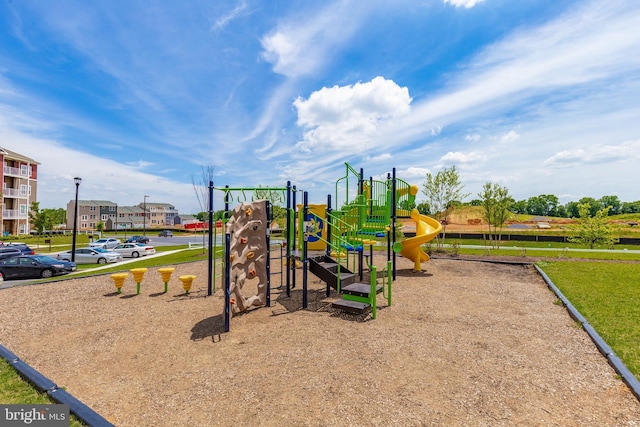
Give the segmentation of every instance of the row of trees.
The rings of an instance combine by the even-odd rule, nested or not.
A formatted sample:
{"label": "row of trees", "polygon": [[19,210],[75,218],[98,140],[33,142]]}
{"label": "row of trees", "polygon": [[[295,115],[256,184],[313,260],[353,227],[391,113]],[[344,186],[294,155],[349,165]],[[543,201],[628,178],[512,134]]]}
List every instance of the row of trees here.
{"label": "row of trees", "polygon": [[[562,206],[557,196],[550,194],[544,194],[531,197],[525,200],[516,201],[511,197],[510,211],[516,214],[526,214],[538,216],[547,216],[565,218],[571,218],[580,217],[579,205],[588,205],[590,214],[593,216],[599,211],[608,207],[608,216],[623,214],[629,214],[640,213],[640,200],[632,202],[622,202],[616,195],[603,196],[598,199],[590,197],[584,197],[577,201],[571,201]],[[424,202],[417,205],[416,208],[423,214],[432,214],[430,203]],[[468,204],[472,206],[483,206],[483,198],[477,198],[472,200]],[[465,205],[458,200],[451,201],[455,204]]]}
{"label": "row of trees", "polygon": [[[543,216],[565,216],[569,211],[576,220],[576,224],[570,227],[571,236],[570,241],[587,245],[592,249],[597,246],[610,246],[617,242],[614,227],[607,222],[607,218],[613,209],[613,202],[619,211],[623,205],[616,196],[605,196],[597,200],[585,197],[578,202],[571,202],[564,207],[558,205],[558,198],[552,195],[544,195],[517,202],[511,197],[507,188],[488,181],[471,205],[482,206],[484,210],[484,218],[488,224],[489,238],[493,246],[499,248],[503,226],[512,213],[524,213]],[[427,196],[427,201],[417,207],[424,214],[435,213],[435,217],[443,222],[443,238],[437,240],[438,249],[442,249],[449,213],[454,206],[460,204],[458,201],[468,197],[469,193],[463,193],[464,186],[460,181],[459,175],[454,165],[435,174],[427,173],[422,192]]]}
{"label": "row of trees", "polygon": [[[590,213],[593,217],[599,211],[608,207],[608,215],[640,213],[640,201],[628,202],[622,202],[616,195],[609,195],[596,199],[589,197],[584,197],[577,201],[571,201],[563,205],[560,204],[557,196],[550,194],[544,194],[531,197],[525,200],[513,201],[510,210],[515,213],[520,214],[527,214],[539,216],[548,216],[569,218],[580,217],[580,210],[579,205],[588,205]],[[475,199],[471,201],[471,205],[478,206],[482,205],[482,199]]]}

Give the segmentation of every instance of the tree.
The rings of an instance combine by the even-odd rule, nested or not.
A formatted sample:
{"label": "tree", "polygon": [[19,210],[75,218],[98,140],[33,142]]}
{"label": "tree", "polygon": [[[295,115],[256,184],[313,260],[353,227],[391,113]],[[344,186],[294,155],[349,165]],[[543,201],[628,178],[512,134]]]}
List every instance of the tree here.
{"label": "tree", "polygon": [[599,206],[605,207],[610,206],[609,214],[610,216],[620,214],[621,206],[621,202],[617,196],[613,195],[603,196],[598,200]]}
{"label": "tree", "polygon": [[455,165],[438,172],[435,176],[428,172],[426,178],[423,184],[423,192],[427,197],[427,203],[429,204],[430,210],[443,224],[442,241],[438,240],[438,249],[442,249],[446,232],[446,227],[449,212],[454,202],[465,198],[471,193],[462,193],[464,186],[460,181],[459,175],[456,169]]}
{"label": "tree", "polygon": [[429,204],[423,202],[419,204],[416,207],[420,214],[425,215],[430,215],[431,213]]}
{"label": "tree", "polygon": [[100,233],[102,233],[104,231],[105,227],[105,223],[101,220],[96,224],[96,230]]}
{"label": "tree", "polygon": [[557,210],[559,203],[558,198],[554,195],[546,194],[548,195],[542,194],[542,195],[531,197],[527,200],[527,213],[532,215],[543,216],[557,216]]}
{"label": "tree", "polygon": [[287,209],[282,205],[286,204],[286,194],[283,190],[279,190],[267,187],[263,187],[259,185],[259,188],[254,190],[254,198],[257,200],[268,200],[271,205],[271,212],[272,218],[281,228],[286,229]]}
{"label": "tree", "polygon": [[640,213],[640,199],[639,201],[629,202],[624,202],[622,203],[621,212],[619,212],[623,214],[636,213]]}
{"label": "tree", "polygon": [[578,208],[578,202],[572,201],[570,201],[565,205],[566,217],[573,218],[579,217],[580,216]]}
{"label": "tree", "polygon": [[527,201],[525,200],[520,200],[518,201],[513,203],[511,210],[513,213],[520,214],[528,214],[527,205]]}
{"label": "tree", "polygon": [[614,235],[615,231],[613,226],[607,222],[609,207],[603,208],[597,211],[595,215],[591,215],[591,205],[587,203],[580,203],[578,206],[580,217],[576,219],[576,224],[568,228],[572,234],[568,241],[587,245],[591,250],[595,247],[604,245],[611,248],[619,239]]}
{"label": "tree", "polygon": [[416,208],[416,206],[415,202],[409,202],[409,200],[405,199],[398,203],[398,208],[403,210],[410,211],[415,208]]}
{"label": "tree", "polygon": [[42,212],[39,207],[39,202],[33,201],[30,207],[29,216],[31,224],[35,229],[40,236],[47,227],[49,222],[46,211],[42,210]]}
{"label": "tree", "polygon": [[510,214],[510,208],[514,202],[513,198],[509,194],[508,188],[499,186],[497,183],[488,182],[484,184],[482,192],[477,195],[481,198],[483,208],[485,211],[485,219],[489,226],[489,239],[492,243],[492,247],[500,248],[501,235],[503,226]]}
{"label": "tree", "polygon": [[[578,201],[578,205],[583,204],[587,204],[589,209],[590,216],[595,216],[599,210],[601,210],[604,206],[601,205],[600,202],[595,199],[591,197],[583,197]],[[580,212],[579,207],[578,208],[578,216],[582,216]]]}
{"label": "tree", "polygon": [[257,200],[269,200],[272,206],[283,206],[286,202],[286,197],[283,191],[261,186],[259,184],[259,188],[254,190],[254,198]]}
{"label": "tree", "polygon": [[[213,183],[213,179],[215,168],[213,165],[201,166],[201,179],[200,183],[196,183],[195,177],[192,175],[192,182],[193,188],[200,206],[201,210],[207,212],[207,217],[206,221],[208,221],[208,214],[210,201],[209,198],[209,185]],[[205,234],[203,231],[203,245],[202,252],[204,255],[205,249]]]}

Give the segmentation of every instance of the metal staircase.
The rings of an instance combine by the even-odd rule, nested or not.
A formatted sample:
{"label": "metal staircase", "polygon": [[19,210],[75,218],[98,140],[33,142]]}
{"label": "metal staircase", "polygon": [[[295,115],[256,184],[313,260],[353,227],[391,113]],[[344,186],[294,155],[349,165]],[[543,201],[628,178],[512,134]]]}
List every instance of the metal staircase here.
{"label": "metal staircase", "polygon": [[[372,317],[376,318],[377,294],[384,291],[384,285],[378,285],[377,280],[377,270],[375,266],[369,266],[370,270],[370,274],[369,283],[356,282],[356,274],[352,272],[335,260],[327,255],[309,259],[309,271],[325,282],[330,287],[334,289],[341,294],[341,298],[332,303],[332,307],[353,314],[361,314],[370,311],[372,312]],[[391,289],[390,276],[387,274],[389,280],[387,294],[389,306],[391,301]]]}

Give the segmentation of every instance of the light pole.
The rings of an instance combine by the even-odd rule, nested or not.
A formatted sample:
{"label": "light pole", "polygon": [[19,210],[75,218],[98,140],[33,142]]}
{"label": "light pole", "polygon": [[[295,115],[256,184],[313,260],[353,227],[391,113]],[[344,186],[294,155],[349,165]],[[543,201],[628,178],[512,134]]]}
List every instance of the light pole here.
{"label": "light pole", "polygon": [[76,188],[75,194],[74,217],[73,230],[72,243],[71,262],[75,262],[76,239],[77,229],[78,205],[78,194],[79,186],[82,180],[80,177],[74,177],[74,181]]}
{"label": "light pole", "polygon": [[146,236],[146,200],[149,196],[148,195],[144,195],[143,210],[144,210],[143,225],[143,236]]}

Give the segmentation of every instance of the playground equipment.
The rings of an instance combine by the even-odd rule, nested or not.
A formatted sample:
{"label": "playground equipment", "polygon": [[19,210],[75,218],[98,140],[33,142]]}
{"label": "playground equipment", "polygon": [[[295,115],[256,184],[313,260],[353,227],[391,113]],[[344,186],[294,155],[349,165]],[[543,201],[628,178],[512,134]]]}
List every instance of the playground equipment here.
{"label": "playground equipment", "polygon": [[166,268],[162,268],[158,269],[161,275],[162,280],[164,283],[164,292],[167,293],[168,291],[168,283],[170,280],[172,274],[175,270],[175,268],[167,267]]}
{"label": "playground equipment", "polygon": [[[415,203],[418,187],[396,177],[395,167],[385,180],[363,179],[363,170],[357,171],[346,162],[346,175],[336,181],[335,200],[330,194],[325,205],[309,205],[307,192],[303,192],[303,204],[296,205],[296,188],[288,182],[286,188],[214,188],[225,192],[225,215],[223,219],[224,248],[213,252],[214,256],[220,251],[224,256],[222,277],[225,283],[225,331],[229,330],[229,320],[233,313],[244,311],[253,306],[270,306],[270,237],[271,209],[269,201],[259,199],[276,197],[280,202],[286,200],[286,215],[285,242],[279,241],[280,259],[286,272],[286,297],[296,286],[295,269],[302,267],[302,307],[307,309],[307,292],[308,270],[327,283],[326,293],[329,297],[332,288],[342,296],[332,306],[354,313],[362,313],[371,309],[372,317],[376,316],[377,294],[381,292],[391,306],[392,285],[396,272],[396,253],[414,261],[414,270],[420,269],[420,263],[430,260],[420,246],[437,236],[442,227],[436,221],[411,210]],[[399,218],[411,218],[416,222],[417,236],[396,243],[396,235],[400,227]],[[373,258],[373,246],[387,248],[385,265]],[[256,285],[257,293],[249,297],[245,295],[248,283]],[[218,277],[215,262],[212,269],[214,278]],[[236,202],[232,212],[229,204]],[[333,201],[338,208],[332,208]]]}
{"label": "playground equipment", "polygon": [[135,281],[137,285],[137,289],[136,294],[140,294],[140,289],[142,279],[143,281],[144,274],[149,270],[146,268],[135,268],[130,270],[130,271],[133,275],[134,281]]}
{"label": "playground equipment", "polygon": [[128,273],[116,273],[109,276],[113,279],[116,289],[116,291],[119,295],[121,292],[121,288],[123,287],[124,283],[128,276]]}
{"label": "playground equipment", "polygon": [[179,280],[181,281],[186,294],[188,295],[194,281],[196,277],[195,275],[182,275],[184,276],[179,276]]}
{"label": "playground equipment", "polygon": [[422,248],[422,245],[434,239],[442,230],[442,224],[438,221],[425,215],[421,215],[416,208],[411,211],[411,218],[416,222],[416,237],[407,238],[403,241],[394,243],[393,250],[397,253],[399,253],[406,258],[414,261],[414,266],[413,271],[417,272],[421,271],[421,263],[429,261],[430,257]]}
{"label": "playground equipment", "polygon": [[[331,196],[327,198],[326,213],[320,214],[306,210],[306,202],[303,217],[306,222],[299,224],[305,233],[301,241],[306,256],[307,241],[311,240],[308,234],[316,232],[316,224],[324,224],[326,228],[326,239],[321,238],[319,233],[313,236],[315,240],[320,240],[325,246],[325,254],[320,256],[310,256],[309,270],[327,283],[327,297],[331,287],[341,294],[341,299],[332,303],[333,307],[354,313],[361,313],[370,309],[374,318],[376,314],[376,294],[382,292],[387,298],[387,304],[391,305],[391,286],[395,276],[395,253],[390,250],[396,243],[397,218],[410,218],[410,208],[415,205],[415,197],[419,188],[395,177],[395,168],[392,174],[388,174],[386,180],[364,180],[362,168],[359,173],[346,162],[346,174],[336,182],[336,203],[341,209],[331,209]],[[375,265],[373,255],[373,246],[381,246],[387,243],[387,263],[381,270]],[[369,275],[368,281],[364,280],[364,270],[365,266]],[[364,259],[367,246],[369,253],[366,263]],[[306,301],[303,296],[303,308]]]}
{"label": "playground equipment", "polygon": [[[267,282],[267,252],[266,231],[268,223],[267,212],[268,208],[266,200],[247,203],[242,203],[236,206],[226,226],[226,232],[230,239],[230,245],[229,260],[231,264],[229,295],[233,295],[234,302],[231,306],[231,314],[236,312],[245,311],[251,306],[261,306],[266,305]],[[258,279],[256,295],[246,298],[242,291],[247,281]]]}

